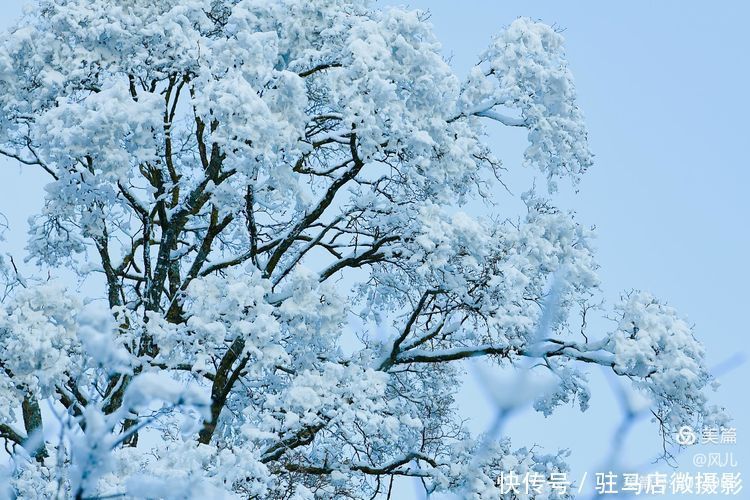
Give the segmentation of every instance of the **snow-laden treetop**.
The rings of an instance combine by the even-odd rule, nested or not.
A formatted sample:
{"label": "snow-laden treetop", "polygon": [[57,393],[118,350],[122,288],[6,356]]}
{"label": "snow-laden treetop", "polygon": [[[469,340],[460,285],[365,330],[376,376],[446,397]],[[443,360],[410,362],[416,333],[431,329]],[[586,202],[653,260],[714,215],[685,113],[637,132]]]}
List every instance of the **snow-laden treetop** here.
{"label": "snow-laden treetop", "polygon": [[[367,498],[388,492],[394,477],[416,477],[428,492],[453,492],[464,498],[499,498],[495,481],[501,471],[536,471],[545,475],[566,470],[562,455],[512,448],[509,440],[475,440],[465,431],[454,403],[464,359],[480,357],[504,366],[549,374],[556,381],[552,389],[536,396],[535,408],[549,415],[561,404],[589,404],[584,365],[606,366],[648,397],[664,438],[681,425],[696,425],[713,418],[703,391],[711,381],[690,326],[671,309],[647,293],[631,292],[615,310],[617,320],[610,332],[571,333],[569,311],[587,307],[598,283],[589,230],[536,194],[526,196],[527,216],[514,222],[488,202],[485,219],[463,211],[468,201],[490,201],[502,166],[484,142],[486,125],[527,128],[524,164],[541,171],[552,194],[560,178],[576,181],[593,163],[559,32],[524,17],[500,31],[462,82],[444,59],[424,13],[348,0],[40,0],[0,42],[0,153],[49,173],[42,211],[30,220],[28,258],[38,271],[23,277],[5,262],[5,297],[0,309],[0,433],[11,456],[10,489],[22,498],[126,496],[138,498]],[[101,294],[83,298],[56,278],[62,269],[103,278]]]}

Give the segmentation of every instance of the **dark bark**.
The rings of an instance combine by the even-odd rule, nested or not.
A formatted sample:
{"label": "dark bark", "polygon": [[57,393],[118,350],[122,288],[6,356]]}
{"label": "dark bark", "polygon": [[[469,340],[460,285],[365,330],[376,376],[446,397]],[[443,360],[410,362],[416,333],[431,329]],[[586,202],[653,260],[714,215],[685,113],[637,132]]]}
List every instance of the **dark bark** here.
{"label": "dark bark", "polygon": [[29,394],[24,399],[22,403],[22,410],[24,425],[26,430],[27,438],[26,442],[37,442],[33,450],[29,450],[38,462],[42,462],[48,456],[43,435],[43,425],[41,412],[38,401],[33,396]]}

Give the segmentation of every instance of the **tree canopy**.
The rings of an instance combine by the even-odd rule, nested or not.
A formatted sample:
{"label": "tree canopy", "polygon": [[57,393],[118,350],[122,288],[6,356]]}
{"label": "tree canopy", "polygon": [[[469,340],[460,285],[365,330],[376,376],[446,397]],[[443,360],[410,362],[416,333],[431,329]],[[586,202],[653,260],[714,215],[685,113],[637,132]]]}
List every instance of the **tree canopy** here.
{"label": "tree canopy", "polygon": [[[564,453],[550,454],[467,433],[454,404],[465,359],[480,357],[503,366],[553,375],[555,387],[533,396],[535,409],[549,415],[561,404],[589,405],[585,366],[603,365],[647,396],[664,440],[677,428],[723,418],[708,405],[705,390],[712,382],[691,327],[670,307],[644,291],[627,294],[611,313],[617,319],[610,332],[571,333],[569,316],[595,294],[599,283],[590,230],[579,225],[571,212],[555,207],[551,197],[562,178],[575,183],[593,163],[560,32],[533,19],[517,18],[495,37],[463,80],[442,55],[425,13],[349,0],[41,0],[0,41],[0,154],[49,174],[42,211],[29,220],[28,258],[38,272],[22,276],[8,258],[2,262],[4,296],[0,309],[0,433],[11,460],[9,482],[12,493],[23,498],[98,498],[116,495],[139,498],[369,498],[389,495],[394,477],[416,477],[427,492],[453,492],[465,498],[497,498],[499,472],[533,470],[546,475],[566,470]],[[529,139],[522,163],[546,177],[548,193],[525,193],[527,215],[516,221],[491,202],[506,169],[486,143],[488,126],[525,128]],[[82,298],[61,276],[65,270],[102,279],[101,294]]]}

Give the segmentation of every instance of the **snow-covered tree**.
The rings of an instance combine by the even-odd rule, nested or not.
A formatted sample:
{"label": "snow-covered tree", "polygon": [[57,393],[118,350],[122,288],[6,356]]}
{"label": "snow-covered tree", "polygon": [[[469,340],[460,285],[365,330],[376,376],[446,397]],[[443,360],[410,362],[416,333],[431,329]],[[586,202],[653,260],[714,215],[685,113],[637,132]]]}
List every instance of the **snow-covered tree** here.
{"label": "snow-covered tree", "polygon": [[[501,472],[534,470],[546,476],[566,469],[564,453],[545,455],[500,439],[472,438],[463,426],[454,401],[466,359],[479,357],[520,371],[549,373],[558,383],[537,397],[533,407],[547,414],[575,400],[585,410],[589,396],[584,367],[601,364],[651,399],[653,414],[666,440],[675,428],[716,418],[704,395],[711,379],[690,326],[673,310],[646,293],[632,292],[615,310],[618,320],[612,331],[572,335],[568,315],[597,291],[598,281],[590,231],[537,192],[524,195],[528,214],[516,221],[490,202],[504,168],[486,145],[486,126],[527,128],[526,165],[542,172],[552,196],[560,179],[575,182],[593,163],[560,33],[546,25],[521,17],[500,32],[462,82],[445,60],[423,12],[377,7],[362,0],[38,0],[16,27],[3,34],[0,49],[0,153],[49,174],[42,211],[30,220],[28,259],[39,271],[22,277],[11,262],[3,262],[4,298],[0,308],[0,435],[9,454],[9,492],[22,498],[97,498],[112,495],[140,498],[368,498],[389,493],[394,477],[417,477],[428,492],[453,492],[464,498],[500,498],[497,479]],[[82,298],[65,282],[64,269],[102,280],[101,294]]]}

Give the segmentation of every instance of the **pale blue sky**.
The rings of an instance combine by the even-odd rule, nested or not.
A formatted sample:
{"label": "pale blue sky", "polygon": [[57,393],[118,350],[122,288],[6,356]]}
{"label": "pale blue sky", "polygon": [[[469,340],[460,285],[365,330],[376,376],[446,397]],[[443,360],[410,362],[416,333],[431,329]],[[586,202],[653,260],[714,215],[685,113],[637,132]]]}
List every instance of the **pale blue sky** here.
{"label": "pale blue sky", "polygon": [[[677,1],[580,2],[546,1],[418,1],[407,2],[410,6],[431,9],[434,27],[457,71],[462,75],[496,31],[519,15],[540,19],[564,30],[570,64],[576,80],[580,104],[586,114],[596,164],[584,178],[578,194],[563,191],[558,198],[560,205],[577,209],[581,222],[598,227],[597,245],[605,296],[612,301],[622,291],[639,287],[667,300],[692,321],[713,365],[747,349],[748,328],[745,311],[748,306],[750,223],[746,199],[750,181],[747,156],[749,101],[746,91],[749,75],[747,26],[750,4],[738,0],[719,2]],[[549,420],[530,415],[512,420],[508,429],[518,446],[534,441],[547,447],[572,446],[575,471],[593,473],[619,416],[614,399],[600,381],[596,381],[591,410],[582,416],[570,409]],[[34,175],[31,185],[19,175],[20,169],[1,159],[0,212],[8,216],[12,232],[8,245],[18,253],[23,245],[26,217],[40,203],[42,176]],[[721,377],[722,387],[713,399],[734,414],[739,444],[734,450],[742,471],[748,470],[750,431],[745,381],[750,377],[750,367],[746,363]],[[521,135],[505,136],[498,127],[492,139],[509,169],[517,168],[523,144]],[[461,399],[462,411],[473,417],[477,430],[487,423],[489,410],[477,388],[469,388]],[[650,454],[659,442],[653,428],[639,430],[629,446],[629,455],[642,456]],[[21,0],[4,0],[0,6],[0,27],[6,27],[20,12]],[[520,176],[509,176],[510,188],[525,189]]]}

